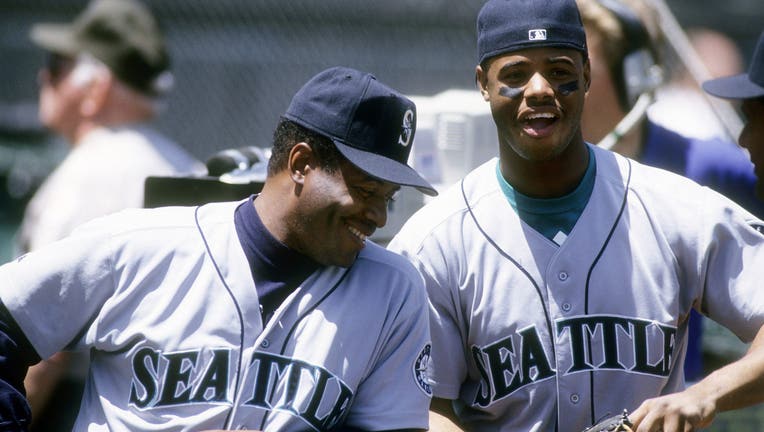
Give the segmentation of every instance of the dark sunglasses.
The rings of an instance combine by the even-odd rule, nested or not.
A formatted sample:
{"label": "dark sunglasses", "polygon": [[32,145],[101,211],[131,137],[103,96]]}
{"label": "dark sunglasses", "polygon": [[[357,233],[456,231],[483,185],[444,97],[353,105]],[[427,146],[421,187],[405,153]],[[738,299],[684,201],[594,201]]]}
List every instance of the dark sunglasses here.
{"label": "dark sunglasses", "polygon": [[45,68],[49,73],[51,81],[56,82],[60,80],[69,70],[74,63],[72,58],[55,53],[49,53],[46,60]]}

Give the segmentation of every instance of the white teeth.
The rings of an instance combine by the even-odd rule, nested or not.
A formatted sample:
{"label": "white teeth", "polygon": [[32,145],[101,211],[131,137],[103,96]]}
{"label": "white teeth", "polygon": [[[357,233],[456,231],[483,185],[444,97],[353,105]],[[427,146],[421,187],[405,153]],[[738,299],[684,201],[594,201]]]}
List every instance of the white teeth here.
{"label": "white teeth", "polygon": [[535,113],[537,114],[532,114],[525,118],[528,120],[540,119],[541,118],[552,119],[556,117],[553,114],[549,113]]}
{"label": "white teeth", "polygon": [[363,242],[365,242],[367,238],[367,236],[362,233],[357,229],[353,227],[348,226],[349,231],[357,237]]}

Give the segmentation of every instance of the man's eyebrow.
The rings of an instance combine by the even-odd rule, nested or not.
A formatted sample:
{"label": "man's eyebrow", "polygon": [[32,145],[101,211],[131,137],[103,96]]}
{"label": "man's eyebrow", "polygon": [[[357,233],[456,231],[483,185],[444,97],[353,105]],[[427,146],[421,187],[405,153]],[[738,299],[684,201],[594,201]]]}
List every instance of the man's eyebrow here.
{"label": "man's eyebrow", "polygon": [[566,56],[558,56],[556,57],[551,57],[547,59],[547,63],[553,64],[558,63],[566,63],[574,67],[575,63],[570,57]]}
{"label": "man's eyebrow", "polygon": [[385,187],[387,185],[393,185],[395,186],[391,191],[393,194],[398,192],[401,190],[401,186],[397,184],[386,181],[375,180],[375,183],[377,183],[377,186],[381,188],[381,187]]}
{"label": "man's eyebrow", "polygon": [[[575,66],[575,62],[568,56],[557,56],[553,57],[549,57],[544,61],[549,64],[563,63],[567,64],[571,66]],[[508,62],[501,66],[499,73],[503,72],[511,68],[516,67],[530,63],[528,60],[522,59]]]}
{"label": "man's eyebrow", "polygon": [[516,61],[511,61],[506,63],[502,65],[499,71],[500,73],[505,71],[508,69],[519,66],[524,65],[530,63],[526,60],[514,60]]}

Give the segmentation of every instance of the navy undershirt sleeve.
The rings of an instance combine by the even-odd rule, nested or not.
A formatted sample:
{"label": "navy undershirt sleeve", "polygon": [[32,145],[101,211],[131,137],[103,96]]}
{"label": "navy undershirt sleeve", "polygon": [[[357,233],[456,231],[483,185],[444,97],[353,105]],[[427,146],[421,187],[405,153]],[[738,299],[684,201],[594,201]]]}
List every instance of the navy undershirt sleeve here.
{"label": "navy undershirt sleeve", "polygon": [[3,303],[0,301],[0,431],[27,431],[31,420],[31,411],[25,396],[24,381],[29,366],[39,362],[40,358],[16,323]]}

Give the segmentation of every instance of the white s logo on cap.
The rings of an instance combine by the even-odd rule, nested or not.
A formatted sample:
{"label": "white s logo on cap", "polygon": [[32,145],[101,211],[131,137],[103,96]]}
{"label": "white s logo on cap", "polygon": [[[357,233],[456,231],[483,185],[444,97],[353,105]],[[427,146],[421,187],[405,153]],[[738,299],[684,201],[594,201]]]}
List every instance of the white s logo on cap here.
{"label": "white s logo on cap", "polygon": [[414,116],[414,112],[409,109],[404,114],[402,122],[402,131],[400,137],[399,135],[398,143],[404,147],[406,147],[410,144],[411,136],[412,138]]}

